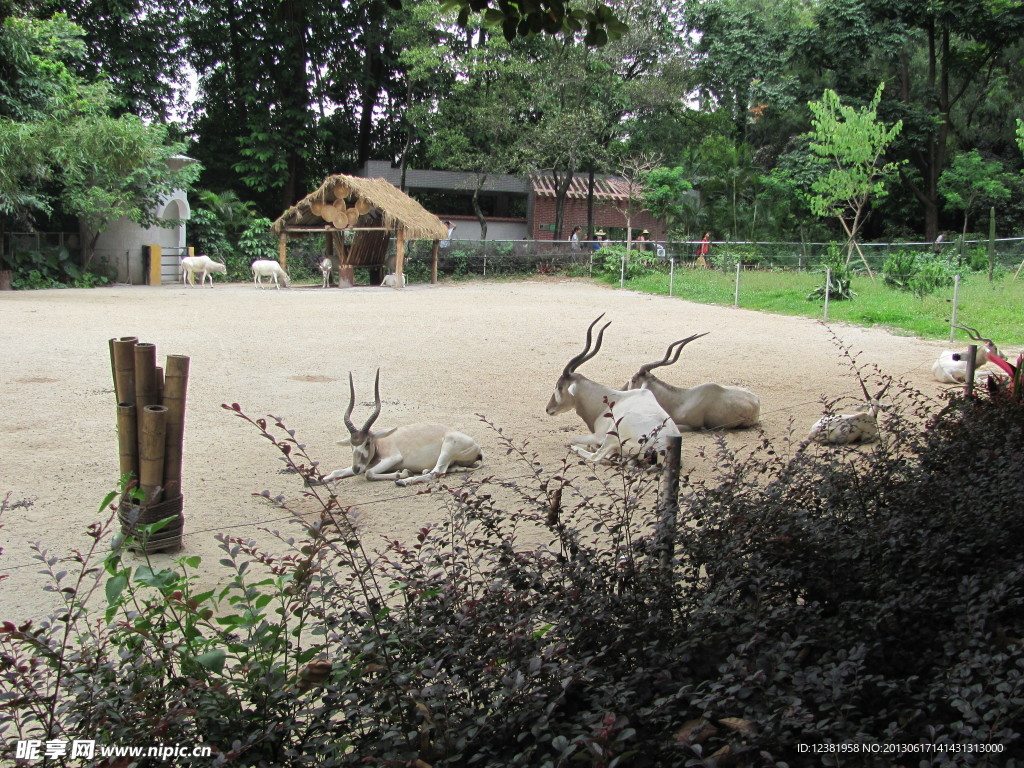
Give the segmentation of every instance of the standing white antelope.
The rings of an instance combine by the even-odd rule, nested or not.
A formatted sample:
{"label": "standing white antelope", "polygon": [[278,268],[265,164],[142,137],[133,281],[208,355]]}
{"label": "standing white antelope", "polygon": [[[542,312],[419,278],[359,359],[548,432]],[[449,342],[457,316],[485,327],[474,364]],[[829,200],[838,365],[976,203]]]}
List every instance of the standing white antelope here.
{"label": "standing white antelope", "polygon": [[324,256],[319,265],[322,276],[322,287],[326,288],[330,287],[330,280],[332,272],[332,263],[330,259]]}
{"label": "standing white antelope", "polygon": [[576,372],[578,366],[594,357],[600,349],[607,323],[599,331],[595,347],[591,350],[593,327],[603,318],[603,313],[588,327],[585,350],[571,359],[556,382],[555,388],[546,408],[547,414],[551,416],[574,409],[591,431],[591,436],[573,439],[570,444],[571,449],[585,459],[596,462],[618,455],[634,458],[665,452],[669,438],[680,434],[668,413],[659,405],[653,393],[645,389],[622,391],[603,386]]}
{"label": "standing white antelope", "polygon": [[643,365],[626,384],[625,390],[645,389],[651,391],[663,409],[669,413],[679,430],[696,430],[753,427],[759,422],[760,398],[746,388],[708,383],[689,388],[680,388],[662,381],[651,373],[652,369],[676,363],[685,344],[708,334],[703,332],[672,343],[668,348],[662,360]]}
{"label": "standing white antelope", "polygon": [[[966,382],[968,362],[967,356],[963,351],[944,350],[932,367],[933,377],[939,382],[949,384],[962,384]],[[972,340],[984,343],[978,345],[975,356],[975,371],[987,363],[989,354],[998,355],[998,351],[992,339],[982,338],[977,330],[966,326],[958,325],[956,327],[966,331]]]}
{"label": "standing white antelope", "polygon": [[351,436],[338,441],[338,445],[351,445],[353,454],[352,466],[332,472],[324,477],[324,483],[365,473],[367,480],[395,480],[398,485],[404,486],[427,482],[451,472],[469,472],[479,467],[483,460],[481,448],[471,437],[439,424],[421,423],[372,432],[371,427],[380,414],[379,368],[375,380],[375,410],[360,430],[350,421],[355,403],[354,383],[350,372],[350,402],[343,421]]}
{"label": "standing white antelope", "polygon": [[262,277],[268,277],[272,278],[278,291],[280,288],[280,282],[283,282],[286,288],[290,287],[290,281],[288,275],[278,261],[266,259],[253,261],[251,265],[251,270],[254,277],[254,283],[263,289]]}
{"label": "standing white antelope", "polygon": [[194,287],[195,281],[195,273],[201,273],[201,287],[205,285],[206,279],[209,275],[210,284],[213,288],[213,278],[211,273],[227,274],[227,267],[223,264],[217,262],[205,255],[183,257],[180,263],[182,282],[187,283]]}

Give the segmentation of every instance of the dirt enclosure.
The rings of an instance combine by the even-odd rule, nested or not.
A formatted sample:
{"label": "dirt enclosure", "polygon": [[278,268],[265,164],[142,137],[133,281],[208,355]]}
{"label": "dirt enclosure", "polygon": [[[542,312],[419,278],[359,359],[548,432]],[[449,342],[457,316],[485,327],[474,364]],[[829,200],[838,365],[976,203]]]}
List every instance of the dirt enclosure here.
{"label": "dirt enclosure", "polygon": [[[679,363],[660,372],[671,384],[691,385],[711,380],[748,387],[762,396],[762,429],[771,439],[789,436],[791,423],[801,438],[821,413],[821,397],[859,396],[859,387],[824,326],[813,320],[762,314],[610,289],[583,282],[529,281],[411,286],[403,291],[377,288],[260,290],[249,284],[217,284],[212,290],[177,286],[0,292],[0,366],[4,411],[0,442],[0,494],[15,504],[2,521],[0,571],[10,576],[0,586],[0,621],[41,617],[53,603],[28,546],[37,541],[58,557],[88,545],[85,527],[97,519],[98,502],[115,486],[118,463],[108,338],[132,335],[157,345],[158,365],[169,354],[189,355],[191,364],[186,416],[183,482],[185,525],[184,554],[202,556],[203,579],[222,580],[214,536],[217,531],[274,543],[258,526],[287,530],[280,511],[251,494],[265,490],[301,501],[301,480],[283,473],[277,452],[249,425],[220,406],[237,401],[250,416],[281,416],[326,471],[349,465],[350,451],[334,444],[343,435],[348,372],[354,373],[358,400],[353,420],[360,425],[372,411],[374,370],[380,367],[383,408],[377,429],[418,421],[439,421],[474,436],[483,447],[486,473],[501,477],[522,476],[524,468],[502,450],[498,436],[478,419],[481,413],[513,439],[525,439],[551,469],[565,457],[568,440],[586,430],[574,413],[548,417],[543,410],[564,364],[582,349],[587,324],[603,311],[612,322],[599,355],[580,369],[587,377],[618,387],[642,364],[658,359],[671,341],[706,329],[712,333],[687,347]],[[438,497],[355,477],[338,483],[339,498],[360,510],[360,525],[372,546],[388,537],[406,538],[441,514]],[[937,396],[942,387],[930,379],[930,365],[944,345],[867,329],[832,324],[835,334],[860,353],[858,358]],[[709,472],[698,450],[715,442],[711,434],[686,434],[683,445],[683,468]],[[756,429],[728,434],[730,446],[760,439]],[[154,555],[157,565],[170,562],[172,555]]]}

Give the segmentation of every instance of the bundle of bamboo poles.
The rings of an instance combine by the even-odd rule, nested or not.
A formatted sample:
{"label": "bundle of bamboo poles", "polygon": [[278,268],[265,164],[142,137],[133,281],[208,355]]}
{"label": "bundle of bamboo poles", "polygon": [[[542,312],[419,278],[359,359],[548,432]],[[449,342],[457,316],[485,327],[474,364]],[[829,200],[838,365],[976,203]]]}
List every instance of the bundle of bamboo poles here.
{"label": "bundle of bamboo poles", "polygon": [[[135,479],[144,496],[138,504],[142,509],[167,510],[170,516],[181,512],[181,477],[185,406],[190,358],[182,355],[168,355],[164,367],[156,366],[156,345],[139,341],[136,336],[108,340],[117,405],[117,426],[120,471],[121,475],[129,474]],[[127,504],[123,498],[122,509]],[[156,522],[147,518],[144,522]]]}

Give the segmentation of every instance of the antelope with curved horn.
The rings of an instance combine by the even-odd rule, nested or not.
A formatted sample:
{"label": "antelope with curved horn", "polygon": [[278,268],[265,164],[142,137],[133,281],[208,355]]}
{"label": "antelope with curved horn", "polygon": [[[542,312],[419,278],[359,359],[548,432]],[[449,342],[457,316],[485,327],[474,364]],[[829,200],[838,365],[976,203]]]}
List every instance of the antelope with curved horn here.
{"label": "antelope with curved horn", "polygon": [[880,403],[880,399],[891,384],[891,381],[885,384],[879,392],[872,398],[862,380],[860,384],[867,401],[857,406],[852,414],[839,414],[827,415],[813,425],[805,442],[815,442],[831,445],[844,445],[873,442],[878,436],[877,416],[881,410],[886,410],[889,406]]}
{"label": "antelope with curved horn", "polygon": [[367,480],[395,480],[397,484],[403,486],[427,482],[451,472],[465,472],[478,468],[482,462],[482,450],[471,437],[439,424],[420,423],[373,432],[371,428],[381,412],[378,369],[375,380],[375,409],[361,428],[357,429],[351,419],[355,404],[354,383],[350,372],[350,401],[343,420],[350,436],[337,444],[352,446],[353,458],[351,467],[336,470],[324,477],[324,483],[365,473]]}
{"label": "antelope with curved horn", "polygon": [[595,346],[591,349],[593,328],[604,317],[603,313],[588,328],[585,349],[570,360],[557,381],[546,409],[547,415],[554,415],[574,409],[591,431],[590,436],[573,439],[570,444],[571,449],[585,459],[598,462],[620,454],[632,457],[647,456],[665,451],[669,436],[678,436],[679,432],[668,413],[659,405],[652,392],[643,389],[626,391],[616,390],[597,383],[576,372],[577,367],[594,357],[601,348],[604,332],[611,322],[607,323],[599,330]]}
{"label": "antelope with curved horn", "polygon": [[[968,362],[967,357],[962,351],[946,350],[939,357],[932,366],[933,377],[939,382],[949,384],[962,384],[966,382]],[[963,325],[954,326],[965,331],[973,341],[979,342],[975,356],[975,370],[988,363],[989,355],[999,355],[998,350],[992,340],[981,336],[977,330]]]}
{"label": "antelope with curved horn", "polygon": [[643,365],[626,384],[625,390],[645,389],[651,391],[663,409],[670,414],[676,426],[681,430],[695,430],[752,427],[759,423],[760,407],[759,397],[745,388],[708,383],[689,388],[681,388],[665,383],[651,373],[654,368],[675,364],[686,344],[708,334],[701,333],[671,343],[662,360]]}

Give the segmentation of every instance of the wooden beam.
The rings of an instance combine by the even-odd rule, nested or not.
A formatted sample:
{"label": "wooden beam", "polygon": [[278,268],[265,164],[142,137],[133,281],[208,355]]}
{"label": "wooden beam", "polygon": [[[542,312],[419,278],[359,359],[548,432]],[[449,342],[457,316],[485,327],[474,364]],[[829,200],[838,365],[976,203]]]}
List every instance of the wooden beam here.
{"label": "wooden beam", "polygon": [[436,284],[437,281],[439,246],[439,240],[434,239],[432,247],[432,257],[431,280],[431,284]]}
{"label": "wooden beam", "polygon": [[286,270],[287,268],[287,233],[283,232],[279,238],[279,262],[282,268]]}

